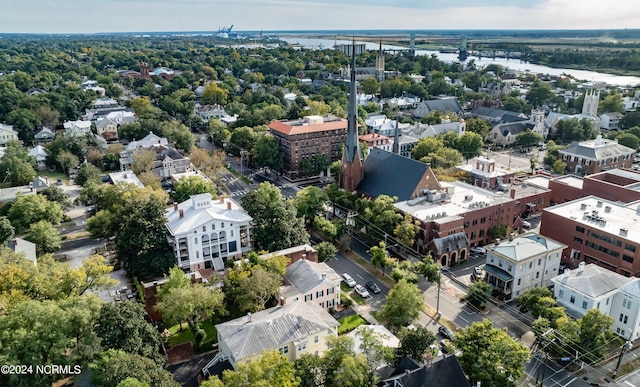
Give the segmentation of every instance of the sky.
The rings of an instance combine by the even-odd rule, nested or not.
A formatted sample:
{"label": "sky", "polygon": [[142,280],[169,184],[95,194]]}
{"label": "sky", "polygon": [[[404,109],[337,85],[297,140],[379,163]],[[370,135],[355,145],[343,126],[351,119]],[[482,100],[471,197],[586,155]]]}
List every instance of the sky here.
{"label": "sky", "polygon": [[105,0],[0,0],[0,33],[85,33],[108,32],[214,31],[223,26],[234,25],[234,31],[403,29],[455,29],[640,29],[640,1],[632,0],[375,0]]}

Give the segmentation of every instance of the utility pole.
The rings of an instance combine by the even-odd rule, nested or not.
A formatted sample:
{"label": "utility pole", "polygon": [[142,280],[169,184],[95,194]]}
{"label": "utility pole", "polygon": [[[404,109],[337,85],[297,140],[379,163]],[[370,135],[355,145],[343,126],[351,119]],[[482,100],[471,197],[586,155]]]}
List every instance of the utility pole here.
{"label": "utility pole", "polygon": [[623,346],[622,344],[620,355],[615,369],[612,376],[612,379],[616,379],[618,371],[621,365],[623,357],[626,351],[630,350],[633,346],[630,341],[627,341]]}
{"label": "utility pole", "polygon": [[441,270],[439,269],[438,268],[437,277],[437,318],[440,318],[441,315],[439,311],[440,297],[441,277]]}

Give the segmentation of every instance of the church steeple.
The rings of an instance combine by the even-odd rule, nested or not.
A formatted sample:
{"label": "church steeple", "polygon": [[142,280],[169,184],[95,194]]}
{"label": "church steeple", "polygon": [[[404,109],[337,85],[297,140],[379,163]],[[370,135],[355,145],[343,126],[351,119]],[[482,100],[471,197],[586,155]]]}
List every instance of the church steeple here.
{"label": "church steeple", "polygon": [[385,75],[385,61],[384,52],[382,46],[382,39],[380,39],[379,48],[379,50],[376,59],[375,71],[376,79],[380,82],[384,81]]}
{"label": "church steeple", "polygon": [[341,188],[350,191],[354,191],[357,187],[363,177],[362,162],[360,156],[360,150],[358,138],[358,126],[357,105],[356,94],[357,96],[355,69],[356,65],[355,60],[355,39],[352,43],[352,53],[350,71],[350,82],[349,103],[348,120],[347,135],[345,145],[343,152],[339,184]]}
{"label": "church steeple", "polygon": [[398,154],[400,154],[399,131],[398,122],[396,119],[395,123],[394,138],[393,149],[393,153]]}

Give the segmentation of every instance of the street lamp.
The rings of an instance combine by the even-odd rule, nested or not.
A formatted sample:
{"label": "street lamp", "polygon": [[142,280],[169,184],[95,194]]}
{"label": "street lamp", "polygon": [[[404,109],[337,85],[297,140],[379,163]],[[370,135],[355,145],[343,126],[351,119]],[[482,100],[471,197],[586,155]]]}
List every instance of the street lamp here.
{"label": "street lamp", "polygon": [[627,341],[623,346],[622,344],[620,355],[615,369],[612,376],[612,379],[616,379],[618,371],[621,365],[623,357],[626,351],[630,350],[633,346],[630,341]]}

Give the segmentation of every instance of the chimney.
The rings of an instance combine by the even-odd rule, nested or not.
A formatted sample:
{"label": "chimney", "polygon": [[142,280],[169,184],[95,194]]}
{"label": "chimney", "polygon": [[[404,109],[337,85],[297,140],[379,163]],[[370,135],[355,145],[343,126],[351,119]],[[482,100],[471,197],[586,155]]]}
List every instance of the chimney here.
{"label": "chimney", "polygon": [[585,265],[585,261],[581,262],[580,261],[578,269],[578,273],[582,273],[584,269]]}
{"label": "chimney", "polygon": [[496,238],[495,240],[495,244],[496,246],[500,244],[500,238]]}
{"label": "chimney", "polygon": [[322,274],[322,278],[323,280],[327,278],[326,272],[323,272]]}
{"label": "chimney", "polygon": [[303,320],[302,316],[298,315],[300,316],[297,316],[297,326],[300,328],[302,326]]}
{"label": "chimney", "polygon": [[252,320],[251,316],[251,312],[248,312],[247,315],[247,321],[249,324]]}
{"label": "chimney", "polygon": [[231,210],[232,209],[232,205],[231,202],[227,202],[227,210]]}
{"label": "chimney", "polygon": [[513,187],[510,191],[510,197],[511,199],[515,199],[515,197],[516,189],[514,188]]}
{"label": "chimney", "polygon": [[510,233],[509,236],[509,241],[513,241],[514,237],[514,233]]}
{"label": "chimney", "polygon": [[179,217],[182,218],[184,217],[184,211],[185,210],[181,209],[179,211]]}
{"label": "chimney", "polygon": [[224,196],[221,196],[219,199],[221,204],[225,203],[224,202]]}
{"label": "chimney", "polygon": [[13,239],[13,242],[14,246],[17,246],[18,242],[17,243],[17,239]]}
{"label": "chimney", "polygon": [[178,211],[178,203],[176,203],[178,202],[174,203],[173,208],[174,206],[174,211]]}
{"label": "chimney", "polygon": [[280,296],[280,301],[279,299],[280,306],[284,306],[286,305],[286,301],[284,296]]}

